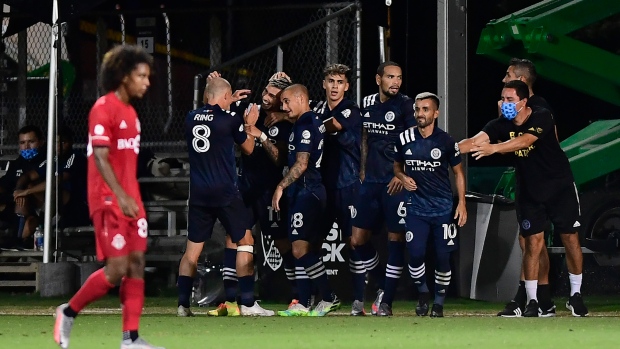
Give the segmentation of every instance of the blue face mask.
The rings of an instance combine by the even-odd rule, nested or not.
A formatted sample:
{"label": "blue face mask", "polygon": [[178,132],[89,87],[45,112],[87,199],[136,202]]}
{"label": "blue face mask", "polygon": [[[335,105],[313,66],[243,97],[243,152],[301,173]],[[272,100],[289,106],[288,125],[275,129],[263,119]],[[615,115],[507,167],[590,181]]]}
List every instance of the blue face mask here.
{"label": "blue face mask", "polygon": [[512,102],[503,102],[501,106],[502,115],[507,119],[509,120],[513,120],[517,115],[520,110],[517,110],[516,105],[516,103]]}
{"label": "blue face mask", "polygon": [[35,147],[34,149],[25,149],[20,151],[20,154],[24,159],[29,160],[33,158],[38,155],[38,151]]}

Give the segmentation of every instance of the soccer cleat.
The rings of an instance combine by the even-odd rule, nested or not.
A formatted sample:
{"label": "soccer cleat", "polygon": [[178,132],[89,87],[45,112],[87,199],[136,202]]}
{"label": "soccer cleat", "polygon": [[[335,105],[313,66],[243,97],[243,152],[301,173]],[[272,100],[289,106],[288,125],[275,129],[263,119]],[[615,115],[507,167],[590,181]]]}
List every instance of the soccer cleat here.
{"label": "soccer cleat", "polygon": [[380,304],[376,313],[377,316],[391,316],[393,315],[392,311],[391,306],[386,303],[380,303]]}
{"label": "soccer cleat", "polygon": [[138,337],[135,341],[127,340],[123,340],[121,343],[120,349],[164,349],[166,348],[154,346],[150,344],[140,337]]}
{"label": "soccer cleat", "polygon": [[[240,306],[240,315],[243,316],[274,316],[275,312],[271,310],[268,310],[263,308],[255,301],[253,306],[252,307],[248,307],[243,305]],[[234,315],[229,315],[232,316]]]}
{"label": "soccer cleat", "polygon": [[576,317],[584,317],[588,315],[588,310],[583,301],[582,295],[578,292],[569,298],[566,304],[567,309],[571,311],[572,315]]}
{"label": "soccer cleat", "polygon": [[296,299],[292,299],[290,303],[289,304],[287,309],[289,309],[294,305],[299,303],[300,302]]}
{"label": "soccer cleat", "polygon": [[555,317],[556,315],[556,307],[555,305],[552,301],[551,303],[547,305],[539,304],[539,317],[545,317],[543,318],[551,317]]}
{"label": "soccer cleat", "polygon": [[513,300],[506,304],[505,308],[496,315],[498,316],[510,318],[518,317],[522,317],[523,313],[523,311],[519,304]]}
{"label": "soccer cleat", "polygon": [[240,311],[237,302],[230,302],[226,301],[225,303],[221,303],[217,308],[209,311],[207,313],[208,316],[240,316]]}
{"label": "soccer cleat", "polygon": [[184,306],[180,305],[179,304],[177,311],[177,316],[180,317],[192,317],[195,315],[191,312],[190,308],[185,308]]}
{"label": "soccer cleat", "polygon": [[377,292],[377,296],[371,307],[371,314],[373,315],[377,315],[378,310],[381,304],[383,298],[384,292],[381,288]]}
{"label": "soccer cleat", "polygon": [[432,309],[430,315],[431,318],[440,318],[444,317],[443,310],[443,305],[435,304],[433,304]]}
{"label": "soccer cleat", "polygon": [[538,300],[533,299],[531,300],[530,300],[523,313],[523,317],[538,317],[539,315],[539,305],[537,301]]}
{"label": "soccer cleat", "polygon": [[74,320],[74,317],[69,317],[64,314],[64,309],[66,309],[69,305],[66,303],[57,307],[55,314],[56,319],[54,329],[54,340],[61,348],[65,349],[69,347],[69,339]]}
{"label": "soccer cleat", "polygon": [[364,316],[366,315],[363,302],[356,300],[355,300],[352,305],[352,307],[350,315],[355,316]]}
{"label": "soccer cleat", "polygon": [[420,293],[418,303],[415,309],[416,315],[420,316],[424,316],[428,315],[429,309],[429,300],[430,296],[429,292]]}
{"label": "soccer cleat", "polygon": [[308,316],[312,316],[319,317],[325,316],[330,312],[336,310],[340,308],[340,301],[334,294],[333,296],[333,300],[330,302],[322,300],[317,304],[315,308],[308,313]]}
{"label": "soccer cleat", "polygon": [[308,316],[308,314],[310,310],[301,304],[297,302],[295,304],[291,303],[291,304],[287,310],[282,311],[278,311],[278,315],[281,316],[287,317],[302,316]]}

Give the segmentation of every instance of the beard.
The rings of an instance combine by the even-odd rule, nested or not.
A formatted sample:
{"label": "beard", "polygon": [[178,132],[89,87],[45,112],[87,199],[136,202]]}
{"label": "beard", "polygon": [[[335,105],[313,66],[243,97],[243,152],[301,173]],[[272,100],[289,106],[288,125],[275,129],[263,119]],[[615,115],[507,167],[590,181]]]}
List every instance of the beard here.
{"label": "beard", "polygon": [[428,126],[434,122],[434,119],[418,118],[416,118],[416,123],[419,128],[424,128]]}

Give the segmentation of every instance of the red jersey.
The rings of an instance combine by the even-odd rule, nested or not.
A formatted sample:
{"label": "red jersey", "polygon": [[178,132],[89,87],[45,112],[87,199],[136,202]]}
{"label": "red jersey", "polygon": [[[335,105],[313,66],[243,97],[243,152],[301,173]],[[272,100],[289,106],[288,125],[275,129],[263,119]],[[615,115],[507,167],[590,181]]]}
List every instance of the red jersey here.
{"label": "red jersey", "polygon": [[139,152],[140,136],[140,124],[135,109],[119,100],[113,91],[97,99],[89,114],[89,132],[87,152],[88,160],[88,203],[91,216],[95,212],[105,207],[111,207],[116,210],[124,217],[118,205],[116,197],[101,175],[96,166],[93,151],[93,147],[105,147],[109,148],[108,160],[118,181],[125,192],[135,200],[140,208],[139,217],[145,217],[144,210],[137,178],[137,160]]}

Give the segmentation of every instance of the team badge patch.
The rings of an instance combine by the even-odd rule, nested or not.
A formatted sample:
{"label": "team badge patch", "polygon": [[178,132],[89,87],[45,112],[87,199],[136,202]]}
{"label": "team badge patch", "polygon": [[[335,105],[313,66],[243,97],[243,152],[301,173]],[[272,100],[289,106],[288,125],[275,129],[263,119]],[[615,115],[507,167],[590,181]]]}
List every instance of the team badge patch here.
{"label": "team badge patch", "polygon": [[279,131],[280,130],[276,127],[275,126],[271,127],[268,131],[268,134],[272,137],[274,137],[278,135]]}
{"label": "team badge patch", "polygon": [[524,230],[529,230],[531,228],[531,224],[529,220],[523,220],[521,225]]}
{"label": "team badge patch", "polygon": [[390,111],[388,111],[385,115],[385,119],[387,122],[391,122],[395,119],[395,115],[394,112]]}
{"label": "team badge patch", "polygon": [[436,160],[440,158],[441,156],[441,151],[437,148],[433,148],[430,154],[432,158]]}

